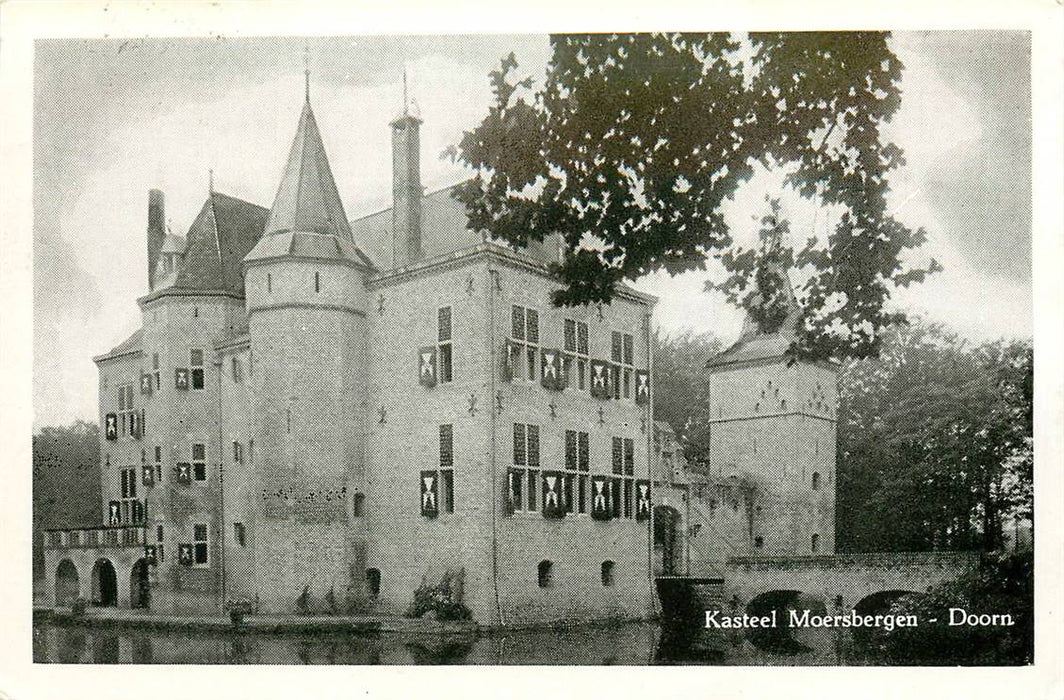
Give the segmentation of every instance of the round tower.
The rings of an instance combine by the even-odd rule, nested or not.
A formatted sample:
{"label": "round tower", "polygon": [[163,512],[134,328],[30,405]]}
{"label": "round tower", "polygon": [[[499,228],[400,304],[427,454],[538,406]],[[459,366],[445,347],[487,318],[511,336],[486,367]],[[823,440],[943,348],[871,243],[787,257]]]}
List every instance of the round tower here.
{"label": "round tower", "polygon": [[366,278],[373,266],[355,246],[307,95],[290,154],[263,236],[244,261],[245,289],[250,335],[254,441],[253,490],[257,507],[250,537],[261,611],[288,612],[340,606],[360,580],[361,547],[353,535],[351,502],[363,469],[366,357]]}

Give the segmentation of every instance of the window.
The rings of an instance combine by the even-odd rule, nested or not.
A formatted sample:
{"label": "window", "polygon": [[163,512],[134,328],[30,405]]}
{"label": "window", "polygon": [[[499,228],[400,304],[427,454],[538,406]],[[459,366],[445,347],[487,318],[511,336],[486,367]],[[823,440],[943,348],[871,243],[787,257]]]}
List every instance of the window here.
{"label": "window", "polygon": [[355,493],[353,497],[353,513],[354,517],[363,517],[365,496],[363,493]]}
{"label": "window", "polygon": [[611,336],[611,359],[614,364],[612,371],[612,381],[615,400],[623,397],[627,399],[632,397],[632,386],[634,355],[634,337],[630,334],[614,331]]}
{"label": "window", "polygon": [[440,476],[441,500],[442,512],[449,513],[454,513],[454,478],[453,425],[439,425],[439,454]]}
{"label": "window", "polygon": [[581,391],[587,389],[588,353],[589,355],[587,323],[570,319],[564,319],[564,349],[566,354],[564,367],[567,386],[574,387]]}
{"label": "window", "polygon": [[755,548],[759,549],[763,548],[764,542],[764,538],[761,536],[756,536],[754,539],[754,544]]}
{"label": "window", "polygon": [[121,470],[121,499],[136,498],[136,470],[132,468],[125,468]]}
{"label": "window", "polygon": [[543,560],[538,564],[537,571],[537,576],[538,586],[541,588],[551,587],[553,580],[553,563],[549,560]]}
{"label": "window", "polygon": [[163,562],[165,560],[164,555],[164,526],[161,524],[156,524],[156,531],[157,553],[157,558],[159,562]]}
{"label": "window", "polygon": [[134,425],[135,420],[134,415],[135,411],[133,403],[133,387],[132,382],[118,386],[118,411],[119,433],[122,436],[128,435],[133,436],[135,432]]}
{"label": "window", "polygon": [[583,514],[587,512],[588,477],[589,467],[589,435],[585,432],[566,430],[565,435],[565,471],[566,487],[565,491],[567,499],[568,511]]}
{"label": "window", "polygon": [[204,389],[204,351],[201,349],[190,349],[190,356],[191,384],[191,389]]}
{"label": "window", "polygon": [[241,383],[243,379],[243,372],[241,359],[235,356],[231,358],[232,378],[234,383]]}
{"label": "window", "polygon": [[818,534],[813,534],[811,537],[811,552],[815,554],[819,552],[819,543],[820,539]]}
{"label": "window", "polygon": [[603,586],[614,586],[614,575],[615,563],[612,561],[608,560],[601,563],[601,581]]}
{"label": "window", "polygon": [[368,592],[371,597],[376,597],[380,594],[381,577],[381,573],[379,569],[375,568],[370,568],[366,570],[366,575]]}
{"label": "window", "polygon": [[243,449],[241,443],[237,441],[232,442],[233,448],[233,461],[238,464],[243,462]]}
{"label": "window", "polygon": [[197,481],[206,481],[207,477],[206,472],[205,444],[192,444],[192,463],[193,479]]}
{"label": "window", "polygon": [[162,477],[162,446],[154,446],[154,459],[155,483],[157,484],[161,483]]}
{"label": "window", "polygon": [[529,381],[535,381],[537,374],[537,366],[539,334],[538,311],[515,304],[512,308],[511,329],[511,347],[516,356],[511,359],[515,379],[522,376]]}
{"label": "window", "polygon": [[158,353],[153,353],[152,360],[152,366],[155,388],[156,392],[161,389],[160,357]]}
{"label": "window", "polygon": [[611,489],[612,503],[612,513],[614,518],[624,517],[629,518],[633,517],[634,479],[634,440],[630,438],[612,437],[612,473],[615,475]]}
{"label": "window", "polygon": [[812,475],[811,487],[813,491],[819,490],[820,486],[820,476],[819,472],[814,472]]}
{"label": "window", "polygon": [[272,277],[270,273],[267,273],[266,280],[267,291],[268,293],[272,293]]}
{"label": "window", "polygon": [[[513,495],[512,504],[515,511],[527,510],[534,513],[538,507],[537,491],[539,480],[540,455],[539,436],[539,429],[537,425],[514,423],[513,428]],[[522,498],[522,494],[527,494],[527,500]],[[527,490],[523,487],[527,482]]]}
{"label": "window", "polygon": [[315,292],[319,294],[321,289],[320,278],[320,273],[315,271],[314,278],[314,282]]}
{"label": "window", "polygon": [[246,533],[244,525],[242,522],[233,522],[233,528],[234,540],[239,547],[246,547]]}
{"label": "window", "polygon": [[452,321],[452,310],[449,305],[438,310],[438,383],[448,383],[452,381],[453,375]]}
{"label": "window", "polygon": [[194,525],[194,563],[197,565],[208,565],[208,527],[206,524],[198,523]]}

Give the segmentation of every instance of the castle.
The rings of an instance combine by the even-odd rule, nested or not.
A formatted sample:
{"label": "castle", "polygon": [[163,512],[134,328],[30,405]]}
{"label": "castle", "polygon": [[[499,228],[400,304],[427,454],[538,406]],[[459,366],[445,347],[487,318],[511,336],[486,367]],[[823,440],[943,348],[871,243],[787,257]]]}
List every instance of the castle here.
{"label": "castle", "polygon": [[420,119],[404,111],[392,124],[393,206],[351,221],[345,213],[313,113],[308,88],[289,156],[271,209],[212,191],[183,238],[166,229],[163,192],[149,192],[147,237],[148,293],[138,299],[143,327],[98,358],[103,525],[45,533],[47,589],[58,606],[82,597],[97,604],[139,607],[175,614],[218,612],[238,600],[263,613],[371,611],[407,613],[419,588],[443,584],[482,625],[645,616],[655,613],[655,574],[712,567],[731,553],[825,553],[833,550],[834,369],[785,361],[786,332],[763,334],[752,328],[709,369],[715,399],[711,467],[705,475],[664,463],[663,430],[653,422],[652,296],[618,285],[612,304],[556,309],[549,294],[560,287],[549,268],[564,253],[560,236],[516,250],[468,228],[464,209],[446,189],[426,194],[420,180]]}

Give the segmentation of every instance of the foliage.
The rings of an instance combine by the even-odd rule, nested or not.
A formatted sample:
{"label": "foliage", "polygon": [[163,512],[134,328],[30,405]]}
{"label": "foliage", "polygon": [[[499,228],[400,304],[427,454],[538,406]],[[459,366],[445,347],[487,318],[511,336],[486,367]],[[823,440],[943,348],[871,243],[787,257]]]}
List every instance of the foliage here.
{"label": "foliage", "polygon": [[88,500],[92,519],[82,523],[77,512],[63,512],[64,504],[71,507],[70,496],[81,491],[77,487],[87,481],[91,482],[96,480],[91,474],[96,474],[99,463],[99,429],[95,423],[78,420],[68,426],[44,426],[32,438],[35,516],[42,515],[42,527],[82,526],[96,524],[95,520],[100,501],[91,494],[83,494],[83,501]]}
{"label": "foliage", "polygon": [[1002,520],[1007,516],[1031,517],[1033,510],[1032,473],[1033,351],[1029,342],[1000,341],[974,346],[938,325],[917,320],[913,325],[894,327],[884,342],[881,358],[847,362],[840,375],[840,407],[839,411],[837,537],[840,549],[854,551],[995,548],[1001,545]]}
{"label": "foliage", "polygon": [[671,426],[684,450],[684,454],[690,465],[709,459],[709,432],[710,402],[707,361],[721,350],[721,343],[712,333],[695,333],[690,330],[672,337],[655,329],[654,338],[654,382],[655,388],[654,419],[665,421]]}
{"label": "foliage", "polygon": [[909,229],[887,213],[887,173],[904,162],[900,147],[880,140],[880,130],[899,107],[902,64],[890,49],[886,32],[806,33],[566,35],[551,36],[552,55],[540,88],[517,74],[517,62],[511,53],[489,77],[495,97],[486,117],[447,154],[476,170],[477,176],[454,190],[469,215],[469,226],[518,247],[559,233],[567,249],[555,271],[566,286],[553,296],[558,306],[610,301],[615,283],[662,269],[673,274],[705,268],[707,255],[718,256],[730,276],[712,287],[747,305],[757,296],[746,292],[758,271],[770,265],[769,250],[745,250],[734,244],[721,207],[760,166],[787,173],[785,183],[805,198],[845,210],[825,244],[784,253],[810,273],[803,289],[802,330],[795,350],[809,356],[868,356],[876,351],[880,332],[899,317],[882,308],[893,286],[919,281],[938,264],[925,269],[905,268],[901,253],[922,244],[925,233]]}
{"label": "foliage", "polygon": [[[884,635],[883,646],[888,655],[897,662],[918,664],[1017,665],[1033,663],[1034,603],[1034,572],[1032,554],[1028,553],[1014,555],[986,556],[978,569],[956,580],[936,586],[926,595],[906,596],[892,606],[892,614],[915,614],[920,622],[918,627],[898,627]],[[961,608],[972,614],[1007,614],[1012,616],[1012,626],[949,626],[950,608]]]}
{"label": "foliage", "polygon": [[406,613],[406,617],[419,618],[431,613],[438,620],[444,621],[453,620],[468,620],[473,616],[463,603],[464,591],[464,567],[456,572],[448,570],[443,576],[437,586],[429,586],[424,577],[420,586],[415,590],[413,599]]}

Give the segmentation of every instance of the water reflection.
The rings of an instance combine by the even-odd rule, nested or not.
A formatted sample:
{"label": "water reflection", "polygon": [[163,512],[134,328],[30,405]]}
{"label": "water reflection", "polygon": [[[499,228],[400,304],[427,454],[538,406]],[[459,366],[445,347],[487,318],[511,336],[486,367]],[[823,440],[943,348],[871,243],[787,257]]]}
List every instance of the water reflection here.
{"label": "water reflection", "polygon": [[332,664],[353,665],[460,664],[633,665],[666,664],[717,665],[804,665],[876,663],[875,655],[857,644],[848,632],[822,629],[776,630],[776,634],[760,635],[740,631],[668,630],[651,623],[630,623],[609,626],[511,631],[494,635],[414,638],[393,635],[313,634],[278,634],[246,631],[198,633],[157,630],[102,630],[38,620],[34,630],[34,660],[43,663],[230,664]]}

